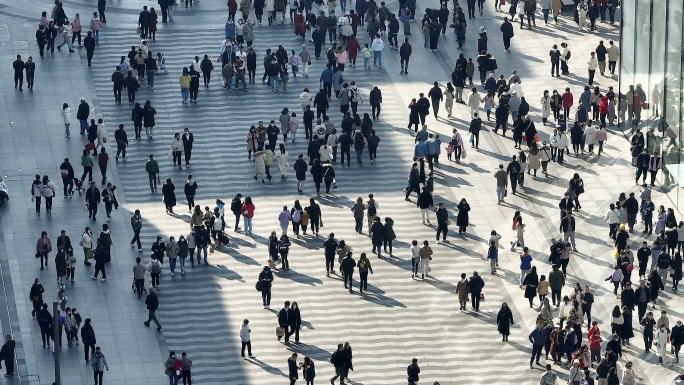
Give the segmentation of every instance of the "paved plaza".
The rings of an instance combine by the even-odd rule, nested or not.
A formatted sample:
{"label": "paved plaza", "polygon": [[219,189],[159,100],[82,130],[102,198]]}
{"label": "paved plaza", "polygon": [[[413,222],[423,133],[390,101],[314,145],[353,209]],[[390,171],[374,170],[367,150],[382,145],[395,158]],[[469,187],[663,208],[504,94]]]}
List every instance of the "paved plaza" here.
{"label": "paved plaza", "polygon": [[[157,75],[153,92],[143,84],[136,100],[150,100],[157,111],[154,140],[134,140],[130,104],[114,104],[110,76],[120,58],[139,42],[135,24],[143,5],[158,7],[148,0],[109,0],[106,19],[91,67],[87,67],[83,48],[71,54],[65,49],[40,59],[34,36],[41,11],[51,11],[51,1],[12,2],[0,0],[0,96],[0,172],[7,177],[11,198],[0,210],[0,267],[5,290],[0,309],[3,335],[11,333],[17,342],[18,376],[0,379],[0,384],[48,385],[54,381],[52,353],[42,348],[39,327],[31,315],[30,288],[36,276],[43,282],[47,303],[58,298],[53,252],[47,269],[40,271],[33,248],[42,230],[54,240],[63,228],[76,245],[86,225],[97,234],[107,222],[114,240],[106,283],[89,279],[95,266],[83,267],[81,247],[77,247],[76,284],[67,283],[68,306],[77,307],[83,318],[90,318],[109,365],[104,384],[132,385],[167,384],[163,364],[170,350],[189,353],[194,384],[287,384],[287,359],[294,352],[315,360],[316,382],[326,384],[335,372],[328,360],[339,342],[352,344],[354,369],[349,378],[357,385],[406,384],[406,366],[416,357],[421,368],[421,384],[538,384],[542,368],[529,369],[530,335],[539,309],[531,309],[519,288],[519,254],[508,251],[513,213],[519,209],[526,220],[526,240],[540,274],[548,274],[549,238],[558,236],[558,203],[573,173],[579,173],[587,186],[578,219],[577,252],[572,256],[564,295],[574,282],[589,285],[596,298],[592,313],[607,339],[610,331],[610,311],[618,302],[605,279],[611,272],[613,246],[603,219],[608,206],[622,192],[638,192],[629,158],[629,144],[621,132],[609,130],[604,156],[568,157],[565,164],[550,163],[548,176],[526,177],[525,190],[497,206],[494,171],[517,153],[510,138],[492,133],[493,122],[485,123],[478,150],[467,148],[467,158],[458,164],[446,160],[445,150],[435,170],[435,201],[444,202],[455,223],[457,201],[465,197],[471,205],[469,234],[460,237],[452,225],[448,243],[435,244],[435,225],[424,226],[414,200],[406,203],[403,190],[412,163],[414,139],[407,127],[409,101],[438,81],[442,87],[449,81],[459,52],[476,59],[476,35],[480,25],[489,31],[489,50],[498,60],[497,76],[517,70],[542,141],[554,130],[541,124],[539,101],[543,90],[571,88],[577,99],[587,79],[586,60],[599,41],[618,40],[619,26],[599,23],[598,33],[579,32],[569,9],[564,10],[558,23],[545,26],[539,11],[535,30],[516,28],[510,53],[504,52],[499,28],[503,15],[486,1],[484,15],[468,21],[465,51],[459,51],[450,28],[435,53],[423,48],[419,22],[425,8],[437,6],[437,2],[420,0],[411,43],[414,48],[408,75],[399,75],[399,53],[385,48],[382,68],[346,67],[344,78],[357,83],[365,99],[358,111],[370,113],[367,93],[376,85],[383,93],[382,113],[374,128],[381,139],[377,163],[347,166],[335,164],[337,187],[329,197],[316,198],[322,209],[321,236],[291,237],[290,270],[275,272],[271,310],[263,309],[254,284],[268,257],[267,237],[278,229],[278,212],[298,199],[305,207],[316,194],[309,174],[302,195],[298,195],[293,171],[282,181],[273,165],[273,184],[255,182],[253,161],[248,160],[245,140],[249,125],[277,119],[284,107],[300,112],[299,95],[304,87],[316,92],[325,60],[313,61],[308,78],[291,76],[287,92],[274,93],[260,82],[265,48],[301,49],[290,24],[255,27],[258,80],[245,91],[228,92],[220,84],[219,55],[227,13],[224,1],[202,0],[192,8],[177,7],[173,23],[160,24],[152,52],[165,52],[169,73]],[[199,185],[196,204],[213,207],[217,197],[228,203],[237,193],[252,197],[256,207],[253,236],[229,231],[230,245],[209,255],[209,266],[198,266],[172,277],[166,267],[161,276],[158,313],[163,331],[143,326],[148,311],[131,290],[132,270],[138,252],[128,244],[133,235],[129,219],[135,210],[142,211],[143,262],[149,261],[155,238],[188,235],[190,218],[182,189],[189,172]],[[83,171],[78,160],[86,139],[77,134],[76,109],[81,96],[91,104],[91,117],[104,119],[108,132],[109,180],[116,185],[120,206],[105,223],[103,204],[96,223],[87,219],[82,196],[62,199],[59,163],[71,157],[77,176]],[[330,231],[353,247],[355,260],[361,252],[369,253],[373,268],[368,291],[359,295],[356,272],[354,295],[345,290],[339,275],[326,278],[322,242]],[[393,255],[379,259],[372,254],[367,229],[356,235],[350,208],[355,200],[373,194],[379,205],[378,216],[394,219],[396,236]],[[618,364],[632,360],[641,384],[670,384],[681,368],[669,357],[662,367],[653,353],[643,354],[641,334],[636,327],[635,337]],[[181,69],[206,53],[216,66],[209,89],[200,88],[197,104],[181,104],[178,80]],[[475,271],[483,275],[485,299],[479,313],[459,310],[454,288],[461,274]],[[62,385],[92,384],[92,368],[84,363],[82,346],[65,346],[60,353]],[[161,177],[173,179],[178,200],[174,215],[166,215],[160,194],[149,191],[144,165],[150,152],[159,160]],[[274,337],[278,311],[286,300],[298,302],[302,318],[301,343],[287,346]],[[51,216],[35,213],[29,192],[34,174],[48,175],[59,187]],[[453,118],[427,116],[428,129],[447,143],[454,127],[466,136],[470,120],[467,106],[455,104]],[[409,246],[413,240],[429,240],[434,251],[430,279],[412,280]],[[175,169],[169,154],[171,138],[188,126],[195,138],[191,168]],[[33,57],[37,67],[34,92],[13,89],[11,64],[17,54]],[[550,78],[548,50],[567,41],[573,54],[570,77]],[[489,275],[486,242],[492,229],[503,235],[499,274]],[[502,302],[510,304],[515,322],[508,344],[501,341],[495,319]],[[123,122],[130,141],[128,161],[114,162],[114,129]],[[85,24],[97,7],[91,0],[63,1],[69,19],[78,11]],[[680,295],[671,293],[669,287],[660,294],[673,324],[684,312]],[[243,319],[250,319],[253,359],[241,359],[239,329]],[[300,127],[296,143],[285,142],[292,168],[297,154],[306,152],[307,142]],[[60,110],[65,101],[72,109],[71,139],[65,137]],[[617,77],[596,77],[603,93],[609,85],[617,88]],[[671,208],[671,201],[656,187],[653,202]],[[339,103],[331,101],[330,120],[339,128]],[[567,381],[567,368],[555,366],[561,384]],[[640,224],[629,242],[642,242]],[[226,226],[230,229],[234,216],[226,215]],[[386,3],[396,13],[398,0]]]}

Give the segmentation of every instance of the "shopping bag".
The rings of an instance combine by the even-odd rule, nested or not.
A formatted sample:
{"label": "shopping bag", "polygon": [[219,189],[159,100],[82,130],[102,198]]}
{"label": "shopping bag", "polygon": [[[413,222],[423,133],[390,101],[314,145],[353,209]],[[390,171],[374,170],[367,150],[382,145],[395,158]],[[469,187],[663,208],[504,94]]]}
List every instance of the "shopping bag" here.
{"label": "shopping bag", "polygon": [[136,33],[139,34],[143,33],[142,32],[142,29],[139,25],[136,29]]}

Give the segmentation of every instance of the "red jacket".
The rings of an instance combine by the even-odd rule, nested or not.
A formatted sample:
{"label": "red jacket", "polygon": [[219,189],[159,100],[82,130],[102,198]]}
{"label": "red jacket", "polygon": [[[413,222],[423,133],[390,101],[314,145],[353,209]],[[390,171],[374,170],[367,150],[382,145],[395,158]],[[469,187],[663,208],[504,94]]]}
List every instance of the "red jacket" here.
{"label": "red jacket", "polygon": [[227,4],[228,8],[231,13],[235,13],[237,9],[238,5],[236,1],[237,0],[228,0]]}
{"label": "red jacket", "polygon": [[608,114],[608,98],[609,97],[605,96],[600,100],[599,105],[599,110],[600,114]]}
{"label": "red jacket", "polygon": [[594,351],[598,350],[599,352],[601,349],[601,342],[603,341],[600,335],[598,333],[597,335],[593,335],[589,337],[590,345],[589,344],[589,349]]}
{"label": "red jacket", "polygon": [[306,23],[304,17],[304,15],[300,13],[296,13],[294,17],[294,33],[297,34],[302,34],[306,32]]}
{"label": "red jacket", "polygon": [[241,208],[242,215],[247,218],[252,218],[254,215],[255,206],[252,204],[243,204]]}
{"label": "red jacket", "polygon": [[562,104],[564,108],[570,108],[573,104],[573,95],[569,92],[566,92],[561,95],[562,100]]}
{"label": "red jacket", "polygon": [[356,38],[352,38],[347,41],[346,46],[350,59],[355,59],[357,56],[358,51],[360,50],[360,46]]}

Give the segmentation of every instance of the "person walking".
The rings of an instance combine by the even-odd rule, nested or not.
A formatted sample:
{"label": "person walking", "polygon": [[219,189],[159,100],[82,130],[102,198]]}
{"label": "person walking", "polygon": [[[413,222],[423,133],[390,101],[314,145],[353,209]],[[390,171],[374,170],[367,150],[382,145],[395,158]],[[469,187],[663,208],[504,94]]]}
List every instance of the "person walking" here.
{"label": "person walking", "polygon": [[5,335],[5,341],[0,350],[0,358],[5,361],[6,372],[5,377],[11,377],[14,375],[15,361],[15,352],[16,342],[12,339],[11,335]]}
{"label": "person walking", "polygon": [[419,251],[419,255],[422,269],[421,278],[423,280],[425,276],[429,276],[429,263],[432,259],[433,252],[429,245],[429,243],[426,239],[423,243],[423,247]]}
{"label": "person walking", "polygon": [[534,368],[533,367],[533,361],[538,365],[542,365],[539,361],[545,342],[545,337],[543,333],[543,324],[537,324],[537,327],[533,330],[528,337],[529,340],[532,345],[532,353],[530,359],[530,369]]}
{"label": "person walking", "polygon": [[330,383],[334,385],[335,380],[340,379],[340,385],[344,384],[344,368],[345,354],[343,349],[344,345],[342,344],[338,344],[337,351],[333,352],[329,360],[333,364],[335,371],[335,376],[330,379]]}
{"label": "person walking", "polygon": [[474,271],[468,282],[468,288],[470,289],[471,297],[471,305],[473,309],[477,312],[479,312],[479,306],[481,298],[482,290],[485,285],[484,281],[479,275],[477,271]]}
{"label": "person walking", "polygon": [[264,266],[263,271],[259,273],[258,282],[262,296],[262,300],[264,309],[270,309],[271,291],[273,279],[273,275],[269,266]]}
{"label": "person walking", "polygon": [[151,285],[148,289],[148,294],[145,300],[146,305],[148,310],[148,320],[144,322],[145,326],[149,327],[151,321],[154,321],[157,326],[157,330],[160,331],[163,329],[157,318],[156,313],[158,306],[158,298],[156,292],[156,288]]}
{"label": "person walking", "polygon": [[418,362],[417,358],[413,358],[411,363],[407,368],[408,385],[415,385],[418,380],[419,382],[420,367],[418,366]]}
{"label": "person walking", "polygon": [[159,166],[157,162],[154,158],[154,154],[150,154],[148,160],[145,165],[145,168],[148,174],[149,185],[152,193],[154,193],[157,189],[157,185],[160,181],[159,170]]}
{"label": "person walking", "polygon": [[[366,253],[361,253],[360,258],[357,264],[359,270],[360,280],[360,293],[363,293],[364,290],[367,290],[368,272],[370,271],[371,275],[373,272],[370,261],[366,258]],[[378,221],[379,224],[379,218]]]}
{"label": "person walking", "polygon": [[106,359],[99,346],[96,346],[94,351],[90,358],[90,363],[93,370],[94,385],[103,385],[103,380],[104,368],[109,372],[109,368]]}
{"label": "person walking", "polygon": [[84,324],[80,331],[81,338],[81,342],[83,343],[85,355],[85,362],[89,364],[91,356],[89,352],[93,354],[95,353],[95,346],[97,342],[94,330],[91,324],[91,319],[87,317],[84,321]]}
{"label": "person walking", "polygon": [[340,265],[340,270],[342,271],[345,288],[348,288],[350,293],[353,293],[353,284],[352,286],[354,268],[356,267],[356,261],[352,257],[352,253],[350,250],[342,261]]}
{"label": "person walking", "polygon": [[241,357],[245,358],[245,348],[247,348],[248,353],[248,357],[252,358],[253,356],[251,348],[251,340],[250,336],[251,330],[249,326],[249,320],[245,319],[242,324],[239,332],[241,340]]}
{"label": "person walking", "polygon": [[497,329],[502,336],[502,341],[508,341],[508,337],[510,334],[510,326],[514,324],[513,316],[511,311],[507,304],[508,303],[503,302],[501,307],[497,315],[497,319],[496,321],[498,326]]}
{"label": "person walking", "polygon": [[[514,36],[514,30],[512,25],[509,21],[507,17],[504,17],[504,21],[500,28],[502,34],[504,49],[505,52],[510,52],[510,46],[511,40]],[[546,15],[548,17],[548,9]],[[545,0],[548,1],[550,0]]]}

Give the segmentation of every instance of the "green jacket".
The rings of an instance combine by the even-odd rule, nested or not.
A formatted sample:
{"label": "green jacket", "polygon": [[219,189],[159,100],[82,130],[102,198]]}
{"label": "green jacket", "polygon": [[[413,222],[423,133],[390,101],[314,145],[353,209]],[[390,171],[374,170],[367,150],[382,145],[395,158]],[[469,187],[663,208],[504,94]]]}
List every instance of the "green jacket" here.
{"label": "green jacket", "polygon": [[271,166],[273,163],[274,157],[273,152],[269,149],[265,149],[264,152],[264,160],[265,166]]}
{"label": "green jacket", "polygon": [[548,279],[552,290],[561,290],[563,286],[565,283],[565,279],[562,272],[559,270],[555,271],[552,271],[549,275]]}
{"label": "green jacket", "polygon": [[371,264],[369,259],[365,258],[366,259],[359,259],[359,260],[357,264],[357,268],[358,268],[360,273],[364,273],[370,271],[372,274],[372,269]]}
{"label": "green jacket", "polygon": [[84,167],[91,167],[93,166],[93,162],[92,159],[89,154],[85,154],[87,155],[83,155],[81,159],[81,165]]}
{"label": "green jacket", "polygon": [[147,161],[145,167],[147,172],[150,173],[155,173],[153,174],[159,173],[159,167],[157,161],[153,159],[151,159]]}

